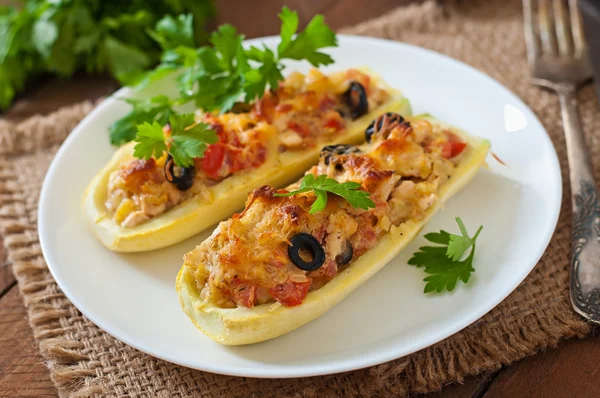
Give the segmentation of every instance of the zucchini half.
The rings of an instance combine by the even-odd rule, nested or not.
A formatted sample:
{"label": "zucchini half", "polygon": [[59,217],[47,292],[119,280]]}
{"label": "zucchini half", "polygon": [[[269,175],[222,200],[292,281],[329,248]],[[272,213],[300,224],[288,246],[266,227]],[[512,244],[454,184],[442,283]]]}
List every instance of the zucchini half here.
{"label": "zucchini half", "polygon": [[275,303],[259,305],[252,308],[240,307],[234,309],[217,307],[200,299],[192,267],[184,262],[175,282],[182,308],[197,328],[214,340],[224,345],[239,345],[256,343],[277,337],[293,330],[319,317],[338,303],[372,276],[397,255],[420,231],[424,225],[443,204],[453,195],[468,184],[484,163],[490,146],[489,141],[472,137],[462,131],[444,124],[430,117],[423,117],[431,122],[439,124],[450,129],[468,142],[467,150],[461,162],[454,171],[450,180],[439,189],[439,203],[427,210],[425,217],[421,222],[409,221],[393,228],[380,239],[376,246],[363,255],[332,280],[322,287],[309,293],[299,306],[288,307]]}
{"label": "zucchini half", "polygon": [[389,101],[349,124],[344,132],[338,135],[333,140],[323,140],[313,148],[301,151],[290,151],[279,154],[276,136],[268,142],[268,153],[266,161],[260,167],[239,172],[213,186],[208,188],[209,198],[198,195],[187,200],[174,208],[139,225],[132,228],[124,228],[113,221],[105,206],[107,195],[107,185],[110,174],[123,162],[133,158],[134,143],[126,144],[117,151],[107,165],[92,179],[83,196],[83,207],[95,233],[100,240],[108,249],[119,252],[138,252],[158,249],[175,244],[201,232],[207,228],[226,218],[243,207],[248,193],[257,186],[266,185],[283,186],[297,179],[303,171],[317,162],[322,147],[333,143],[358,144],[364,142],[364,130],[375,117],[385,112],[394,112],[408,116],[412,113],[407,99],[402,97],[399,92],[390,88],[371,72],[364,71],[381,86],[386,88],[392,96]]}

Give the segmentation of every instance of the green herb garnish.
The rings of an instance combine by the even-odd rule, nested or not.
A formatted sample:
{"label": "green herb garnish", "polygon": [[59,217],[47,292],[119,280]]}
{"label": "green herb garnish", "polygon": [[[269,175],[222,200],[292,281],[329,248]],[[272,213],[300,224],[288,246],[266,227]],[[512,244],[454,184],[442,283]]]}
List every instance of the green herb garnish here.
{"label": "green herb garnish", "polygon": [[194,114],[174,114],[170,116],[169,121],[171,128],[170,136],[166,138],[161,125],[155,121],[151,125],[148,121],[138,126],[135,140],[137,143],[134,149],[134,156],[141,158],[148,159],[153,156],[157,158],[163,155],[164,152],[168,150],[177,166],[182,167],[191,167],[194,163],[194,158],[198,158],[203,156],[208,144],[215,143],[218,139],[215,133],[207,124],[201,123],[195,124]]}
{"label": "green herb garnish", "polygon": [[354,182],[347,182],[341,183],[324,175],[320,175],[316,177],[312,174],[306,174],[303,179],[300,186],[297,190],[287,193],[277,193],[273,196],[286,197],[311,191],[316,195],[317,199],[312,205],[309,212],[311,214],[321,211],[326,208],[327,200],[327,192],[332,193],[345,199],[352,207],[367,210],[375,207],[375,203],[371,200],[367,191],[360,190],[361,184]]}
{"label": "green herb garnish", "polygon": [[137,0],[115,1],[63,0],[25,0],[17,7],[0,5],[0,109],[5,109],[11,105],[15,95],[24,90],[30,82],[43,75],[52,74],[67,77],[82,70],[88,73],[109,73],[123,83],[159,61],[162,50],[182,44],[192,46],[205,43],[207,38],[204,25],[215,12],[213,2],[209,0],[167,0],[155,1]]}
{"label": "green herb garnish", "polygon": [[[424,293],[435,291],[439,293],[445,289],[451,292],[455,287],[459,279],[466,284],[474,271],[473,264],[476,240],[480,233],[483,227],[481,225],[473,237],[469,236],[461,219],[457,216],[456,221],[459,227],[461,235],[451,234],[442,230],[438,233],[428,233],[424,237],[431,242],[439,244],[443,246],[426,246],[420,247],[418,252],[414,253],[408,264],[420,267],[425,266],[424,271],[429,275],[424,280],[426,284],[424,289]],[[470,248],[470,253],[464,260],[460,260]]]}
{"label": "green herb garnish", "polygon": [[[316,67],[333,63],[333,59],[319,49],[337,46],[336,34],[325,24],[322,14],[315,16],[303,31],[298,32],[299,19],[297,13],[284,6],[279,16],[282,22],[281,31],[281,42],[275,51],[265,47],[260,48],[256,47],[245,48],[241,45],[244,38],[232,25],[221,25],[210,37],[209,41],[212,47],[207,46],[198,48],[186,44],[186,38],[189,34],[178,35],[182,30],[189,31],[189,22],[184,18],[176,19],[172,18],[159,24],[156,31],[150,34],[154,37],[161,31],[163,35],[155,38],[165,49],[159,65],[152,71],[128,74],[129,84],[141,88],[171,73],[176,73],[177,77],[178,98],[170,99],[168,108],[162,112],[173,113],[173,106],[182,105],[192,101],[196,107],[206,111],[216,111],[225,112],[231,109],[237,101],[248,103],[262,97],[266,89],[276,89],[280,81],[284,79],[282,72],[284,68],[282,61],[286,59],[305,60]],[[124,142],[132,134],[125,128],[130,125],[121,119],[111,126],[111,142],[116,143]],[[134,108],[125,118],[129,121],[151,122],[148,118],[153,116],[144,110]],[[159,120],[163,113],[155,112],[153,120]],[[163,103],[152,98],[151,102]]]}
{"label": "green herb garnish", "polygon": [[112,125],[109,130],[111,143],[114,145],[121,145],[134,139],[139,125],[146,123],[151,123],[155,121],[164,126],[174,112],[172,108],[172,102],[166,95],[158,95],[148,99],[122,99],[134,107],[131,111]]}

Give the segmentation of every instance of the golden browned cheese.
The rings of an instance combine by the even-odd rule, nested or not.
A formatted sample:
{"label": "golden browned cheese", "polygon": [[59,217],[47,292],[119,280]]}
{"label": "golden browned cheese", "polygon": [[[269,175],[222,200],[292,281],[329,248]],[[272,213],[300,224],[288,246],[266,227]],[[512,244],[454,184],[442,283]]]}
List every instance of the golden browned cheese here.
{"label": "golden browned cheese", "polygon": [[[325,175],[340,182],[353,181],[361,184],[361,189],[368,191],[376,206],[368,210],[356,209],[339,196],[329,194],[326,209],[314,214],[308,212],[316,198],[311,191],[287,197],[274,196],[275,192],[284,193],[298,188],[299,182],[279,191],[267,186],[256,189],[249,197],[244,211],[221,223],[211,236],[186,257],[186,264],[197,265],[195,277],[202,299],[221,307],[251,306],[277,301],[286,306],[299,305],[309,291],[318,289],[339,274],[349,263],[341,260],[352,247],[350,264],[375,245],[381,236],[405,221],[422,219],[426,210],[436,203],[440,186],[445,183],[459,161],[466,145],[453,134],[420,119],[390,125],[375,132],[371,138],[371,142],[360,147],[339,146],[337,153],[324,151],[318,164],[306,172],[316,176]],[[287,253],[291,238],[298,233],[311,234],[325,250],[325,263],[317,271],[303,271],[292,262]]]}
{"label": "golden browned cheese", "polygon": [[[195,195],[207,195],[207,187],[213,185],[234,174],[260,166],[268,155],[264,141],[271,136],[279,140],[279,151],[298,151],[315,146],[316,141],[324,137],[333,137],[344,129],[347,123],[353,119],[343,96],[351,82],[358,82],[364,87],[370,109],[374,109],[389,99],[390,95],[383,89],[372,83],[369,76],[357,70],[352,69],[327,76],[314,68],[306,75],[296,72],[287,77],[274,92],[268,92],[245,113],[197,114],[197,122],[208,123],[217,133],[220,142],[208,146],[204,158],[195,159],[193,184],[190,189],[181,192],[165,179],[163,171],[166,155],[152,163],[138,160],[124,163],[119,169],[113,172],[109,179],[106,207],[116,223],[124,227],[134,227],[174,207]],[[135,169],[148,167],[146,171]],[[170,133],[165,127],[165,134]]]}

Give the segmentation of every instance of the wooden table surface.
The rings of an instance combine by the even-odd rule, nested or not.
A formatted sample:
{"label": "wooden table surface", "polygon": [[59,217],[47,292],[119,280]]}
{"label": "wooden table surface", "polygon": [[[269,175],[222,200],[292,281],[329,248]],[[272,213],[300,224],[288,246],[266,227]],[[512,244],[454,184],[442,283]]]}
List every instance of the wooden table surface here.
{"label": "wooden table surface", "polygon": [[[497,371],[470,378],[462,384],[451,385],[428,397],[596,397],[600,396],[600,344],[593,334],[585,338],[565,341],[556,348],[548,350]],[[0,397],[53,397],[57,394],[32,335],[21,298],[9,264],[0,244]],[[302,21],[306,22],[316,13],[324,13],[327,21],[334,29],[380,15],[393,8],[412,0],[263,0],[216,0],[219,13],[218,23],[227,22],[234,24],[249,37],[277,34],[279,24],[275,16],[284,3],[299,12]],[[113,92],[119,86],[116,82],[106,77],[77,76],[67,81],[52,79],[42,82],[34,89],[22,96],[12,108],[2,116],[9,120],[18,121],[37,113],[45,114],[63,106],[86,99],[95,99]]]}

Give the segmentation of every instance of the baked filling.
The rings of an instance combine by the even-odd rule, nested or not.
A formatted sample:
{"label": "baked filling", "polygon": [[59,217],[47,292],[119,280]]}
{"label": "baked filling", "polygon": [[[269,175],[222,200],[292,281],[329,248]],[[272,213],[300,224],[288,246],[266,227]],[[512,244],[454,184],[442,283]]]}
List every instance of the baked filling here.
{"label": "baked filling", "polygon": [[[196,122],[203,122],[211,126],[218,136],[218,142],[208,145],[203,158],[197,158],[191,168],[177,168],[166,152],[161,158],[133,159],[124,163],[109,176],[108,195],[105,205],[114,222],[123,227],[131,228],[164,213],[188,199],[197,195],[208,195],[207,188],[235,174],[260,167],[268,157],[278,155],[270,153],[264,141],[276,138],[279,144],[274,146],[280,152],[298,152],[308,148],[313,148],[321,142],[334,140],[352,121],[378,107],[390,99],[390,93],[373,82],[367,74],[351,69],[326,75],[313,68],[306,76],[296,71],[281,82],[278,90],[266,92],[264,96],[246,109],[220,114],[209,113],[196,115]],[[171,132],[168,124],[163,131],[166,136]]]}
{"label": "baked filling", "polygon": [[[319,162],[305,174],[324,175],[339,182],[353,181],[360,184],[362,190],[368,191],[376,207],[365,210],[353,208],[345,199],[330,193],[324,210],[311,214],[310,209],[317,198],[311,191],[283,198],[275,195],[298,189],[299,182],[280,190],[267,186],[260,187],[250,194],[243,211],[220,224],[210,237],[185,256],[185,265],[193,270],[197,289],[202,300],[220,308],[251,307],[262,304],[278,302],[285,306],[299,305],[309,292],[321,288],[376,244],[382,236],[408,220],[422,221],[426,211],[437,202],[440,189],[448,180],[461,160],[468,144],[456,134],[424,119],[404,119],[400,115],[388,113],[379,117],[366,131],[367,143],[361,146],[340,145],[324,147]],[[319,262],[320,266],[311,271],[311,264]]]}

